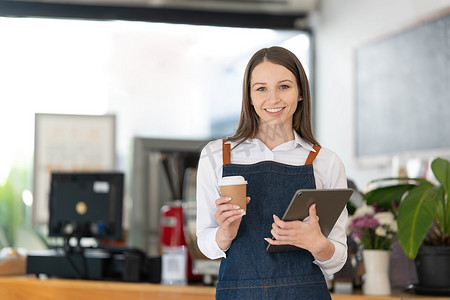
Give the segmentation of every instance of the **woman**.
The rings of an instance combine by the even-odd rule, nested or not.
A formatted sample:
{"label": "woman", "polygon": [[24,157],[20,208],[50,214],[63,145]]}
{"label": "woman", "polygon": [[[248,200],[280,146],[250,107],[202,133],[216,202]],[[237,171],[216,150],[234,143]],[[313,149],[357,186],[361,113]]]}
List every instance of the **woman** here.
{"label": "woman", "polygon": [[[218,140],[211,142],[203,149],[198,169],[197,186],[197,236],[200,250],[211,259],[222,258],[216,292],[216,299],[331,299],[321,269],[328,274],[333,274],[342,268],[347,258],[345,226],[348,211],[343,210],[335,226],[327,238],[322,235],[315,214],[315,205],[311,206],[309,220],[285,222],[280,219],[297,189],[326,189],[347,187],[345,170],[341,161],[334,152],[319,146],[312,133],[310,115],[310,92],[307,78],[301,63],[293,53],[281,47],[263,48],[255,53],[248,63],[244,76],[242,109],[238,128],[235,135],[226,140]],[[247,181],[248,205],[246,215],[241,212],[240,208],[228,203],[230,198],[220,197],[218,181],[222,176],[242,175]],[[293,252],[269,253],[265,251],[267,244],[290,244],[305,249]]]}

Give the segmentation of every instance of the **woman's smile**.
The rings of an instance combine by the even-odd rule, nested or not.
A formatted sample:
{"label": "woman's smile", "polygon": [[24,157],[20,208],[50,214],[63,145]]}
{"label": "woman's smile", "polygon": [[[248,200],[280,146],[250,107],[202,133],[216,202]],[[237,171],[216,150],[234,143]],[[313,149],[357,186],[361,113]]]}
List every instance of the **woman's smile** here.
{"label": "woman's smile", "polygon": [[284,107],[280,107],[278,108],[265,108],[264,110],[271,116],[276,116],[281,115],[283,111],[286,108]]}

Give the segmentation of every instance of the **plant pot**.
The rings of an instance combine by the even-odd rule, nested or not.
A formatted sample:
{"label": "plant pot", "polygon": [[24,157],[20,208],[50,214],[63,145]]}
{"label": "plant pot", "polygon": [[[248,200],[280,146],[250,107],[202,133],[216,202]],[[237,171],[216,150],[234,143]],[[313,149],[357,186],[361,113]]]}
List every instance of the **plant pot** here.
{"label": "plant pot", "polygon": [[418,278],[418,287],[427,290],[427,289],[439,291],[450,294],[450,246],[421,246],[421,247],[415,260]]}
{"label": "plant pot", "polygon": [[377,296],[386,295],[390,295],[391,291],[390,283],[389,278],[389,262],[390,252],[387,250],[363,250],[363,259],[365,270],[365,281],[363,285],[363,293],[366,295],[372,295]]}
{"label": "plant pot", "polygon": [[392,289],[400,290],[404,290],[408,288],[412,283],[417,283],[418,281],[416,271],[415,261],[407,256],[401,247],[401,246],[397,239],[391,246],[390,258],[389,269],[389,274],[391,286]]}

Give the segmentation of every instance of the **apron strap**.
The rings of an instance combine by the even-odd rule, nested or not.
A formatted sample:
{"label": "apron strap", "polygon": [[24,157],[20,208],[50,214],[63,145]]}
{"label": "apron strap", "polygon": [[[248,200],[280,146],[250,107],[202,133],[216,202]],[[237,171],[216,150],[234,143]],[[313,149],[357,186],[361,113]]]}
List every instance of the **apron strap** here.
{"label": "apron strap", "polygon": [[321,148],[322,147],[318,145],[314,145],[313,148],[315,151],[316,152],[310,151],[310,152],[305,163],[305,165],[309,165],[313,163],[314,160],[318,154]]}
{"label": "apron strap", "polygon": [[[222,139],[223,165],[226,165],[231,163],[231,149],[230,144],[227,144],[228,140],[229,139]],[[318,154],[321,148],[322,147],[318,145],[314,145],[313,148],[316,152],[310,151],[310,152],[305,163],[305,165],[307,165],[312,164],[314,160]]]}
{"label": "apron strap", "polygon": [[230,157],[231,153],[230,144],[225,143],[228,142],[228,139],[223,139],[222,142],[223,161],[223,165],[226,165],[231,163],[231,159]]}

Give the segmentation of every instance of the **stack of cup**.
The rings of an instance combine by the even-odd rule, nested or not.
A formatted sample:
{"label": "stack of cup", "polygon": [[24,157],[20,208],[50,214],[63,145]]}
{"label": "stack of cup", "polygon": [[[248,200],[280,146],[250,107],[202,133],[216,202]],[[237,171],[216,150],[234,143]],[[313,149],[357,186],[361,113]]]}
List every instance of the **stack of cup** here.
{"label": "stack of cup", "polygon": [[229,176],[219,179],[219,185],[222,197],[231,197],[230,203],[237,205],[241,208],[242,215],[246,215],[246,207],[247,203],[246,196],[246,192],[247,182],[244,177],[240,176]]}

